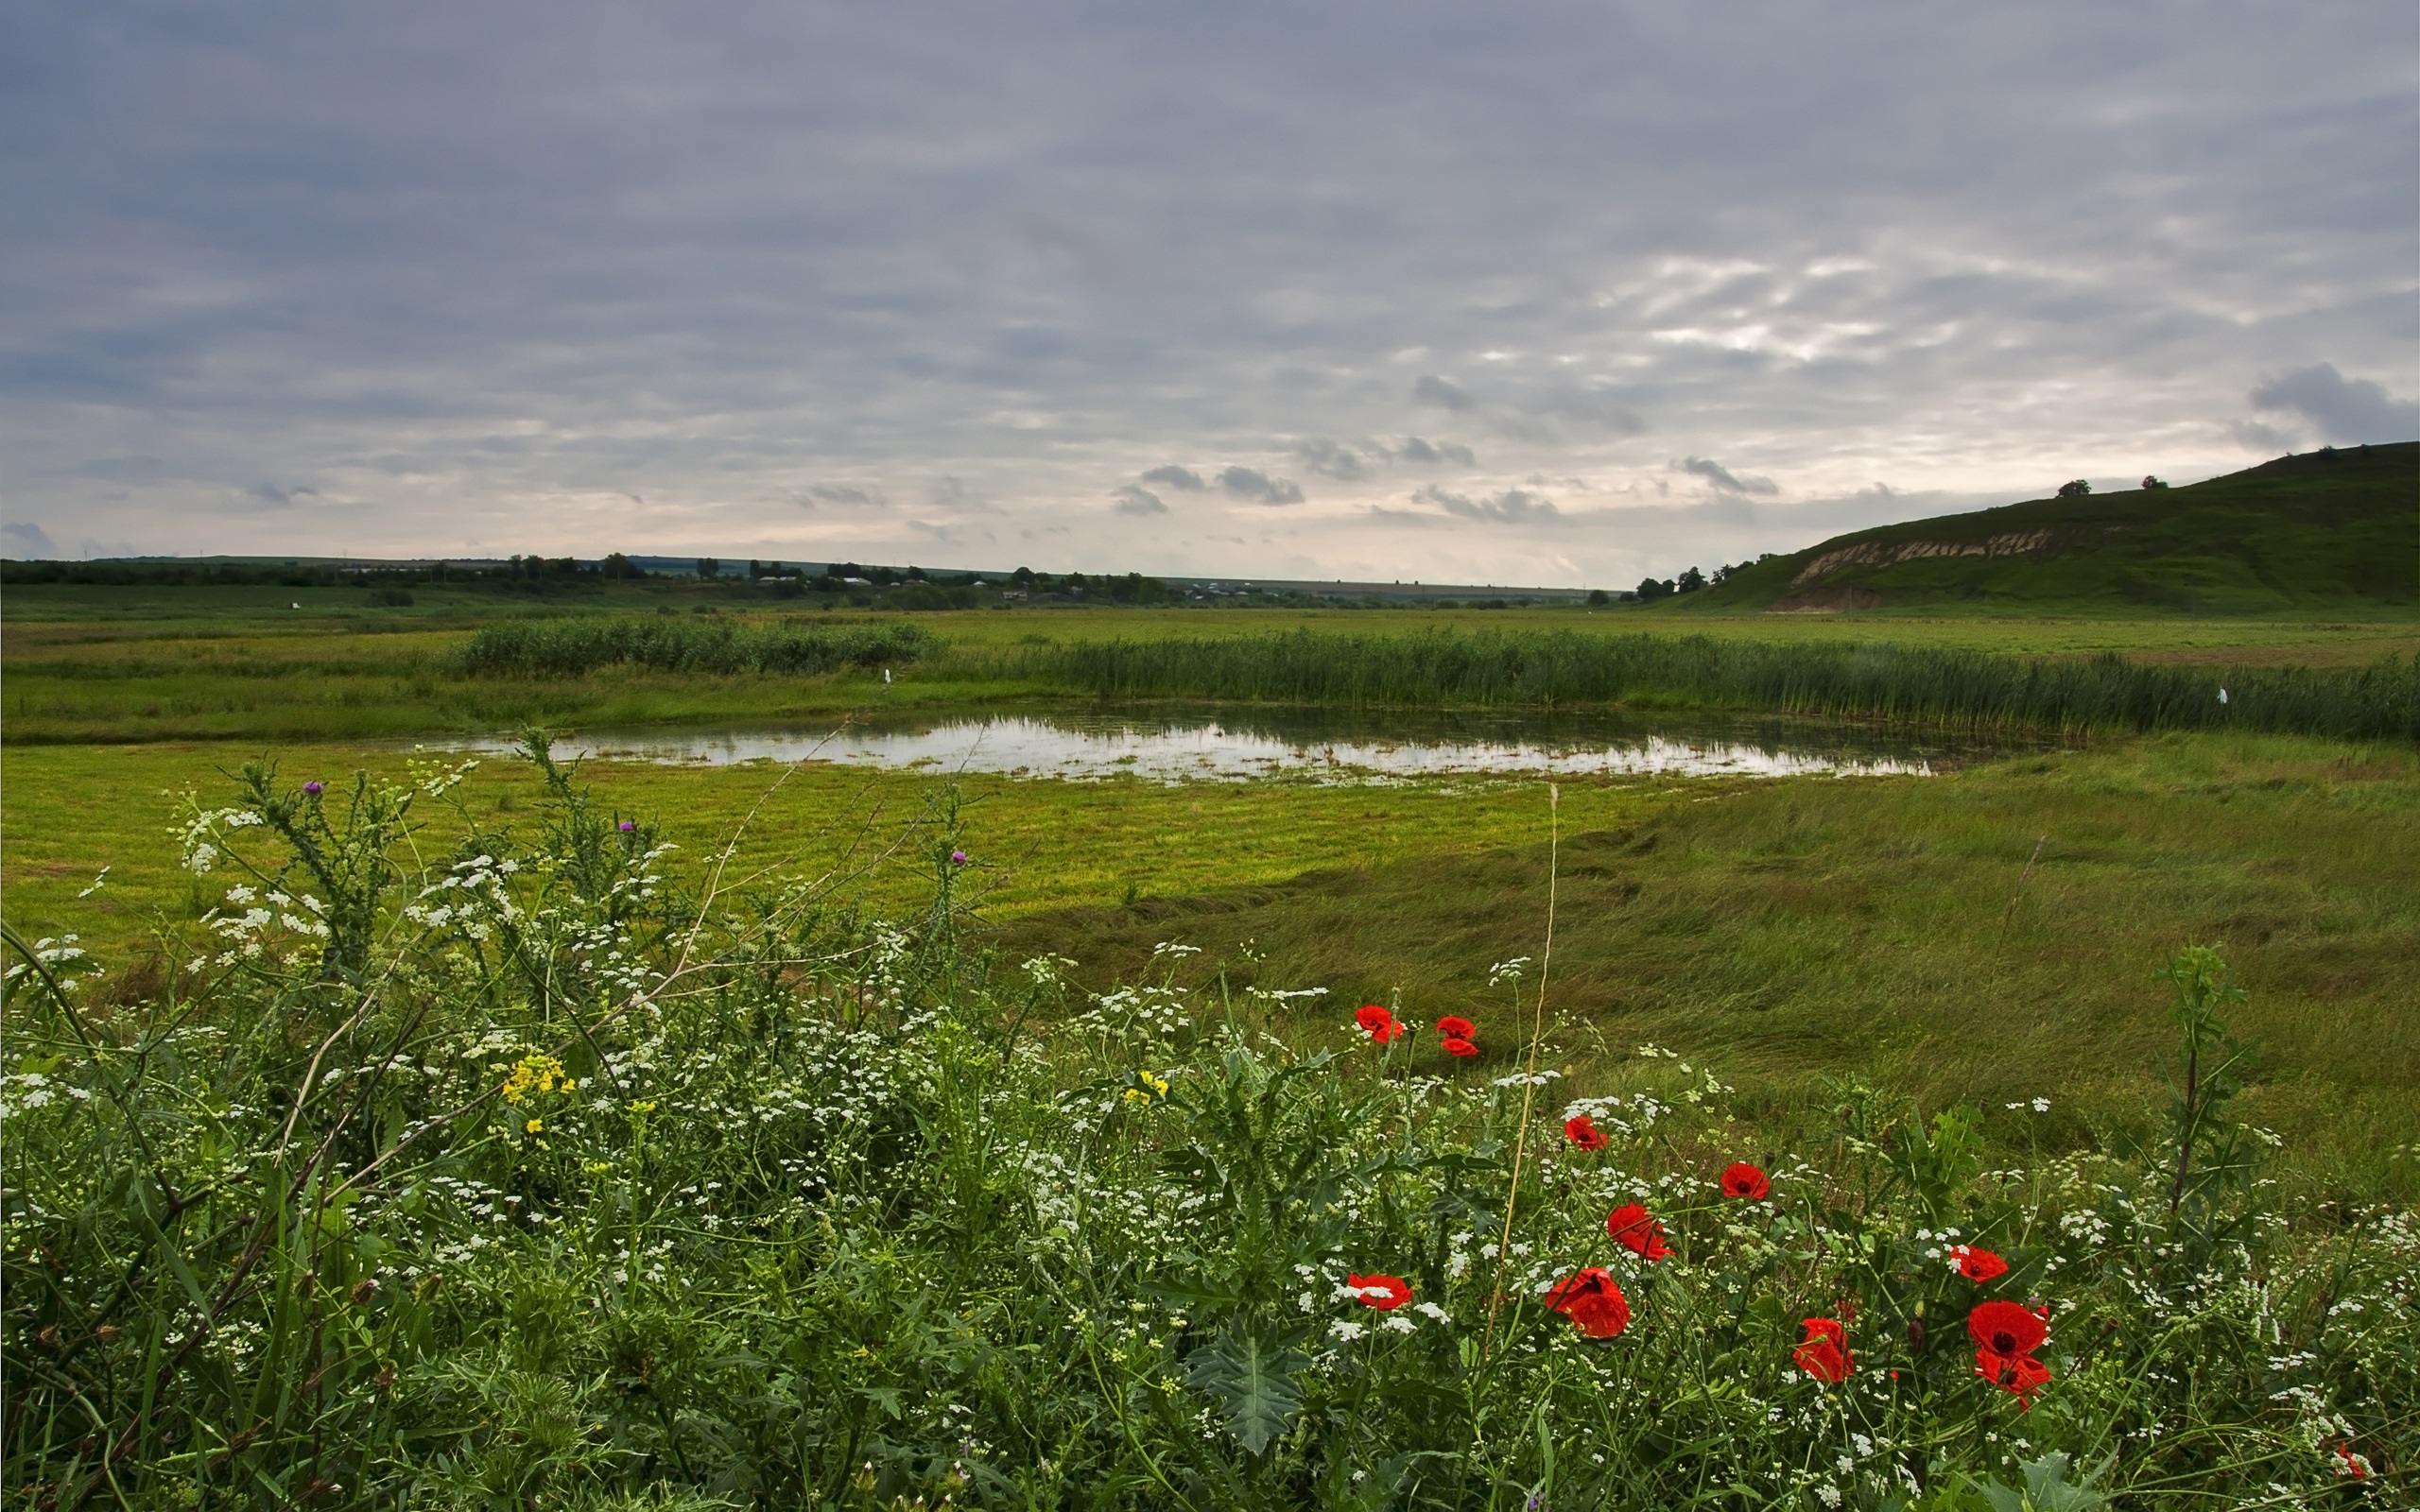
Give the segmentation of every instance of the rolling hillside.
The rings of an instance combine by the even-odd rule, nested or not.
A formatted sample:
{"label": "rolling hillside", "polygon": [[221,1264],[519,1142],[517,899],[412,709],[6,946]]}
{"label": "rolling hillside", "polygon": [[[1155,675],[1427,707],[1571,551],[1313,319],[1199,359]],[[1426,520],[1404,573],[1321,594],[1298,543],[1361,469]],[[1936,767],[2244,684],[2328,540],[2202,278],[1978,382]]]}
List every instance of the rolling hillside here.
{"label": "rolling hillside", "polygon": [[1807,612],[1976,608],[2017,611],[2170,610],[2215,615],[2420,606],[2420,441],[2304,454],[2186,487],[2044,499],[1855,532],[1734,572],[1721,585],[1657,606],[1668,612],[1733,611]]}

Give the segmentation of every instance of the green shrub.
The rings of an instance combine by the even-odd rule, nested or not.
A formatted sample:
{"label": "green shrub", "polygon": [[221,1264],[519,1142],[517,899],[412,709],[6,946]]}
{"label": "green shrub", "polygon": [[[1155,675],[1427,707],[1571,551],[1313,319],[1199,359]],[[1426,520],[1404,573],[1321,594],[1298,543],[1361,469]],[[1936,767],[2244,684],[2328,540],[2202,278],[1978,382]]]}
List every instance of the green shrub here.
{"label": "green shrub", "polygon": [[[21,1502],[52,1506],[2052,1506],[2318,1498],[2400,1485],[2420,1422],[2420,1229],[2407,1213],[2277,1211],[2223,1095],[2222,967],[2194,954],[2174,971],[2196,1086],[2180,1092],[2176,1149],[2033,1159],[2026,1108],[1916,1111],[1866,1086],[1839,1087],[1836,1128],[1741,1177],[1747,1141],[1707,1060],[1642,1046],[1571,1085],[1563,1059],[1524,961],[1497,969],[1504,1007],[1468,1030],[1479,1056],[1449,1056],[1423,1024],[1377,1042],[1393,1013],[1235,981],[1165,947],[1150,979],[1085,994],[1056,957],[995,963],[960,947],[956,925],[968,841],[945,795],[893,848],[931,877],[931,906],[903,924],[866,919],[830,884],[743,884],[718,851],[683,868],[648,823],[604,813],[535,740],[538,823],[414,863],[415,808],[447,800],[458,769],[394,792],[356,783],[344,813],[255,767],[233,808],[196,809],[181,839],[226,901],[149,982],[116,986],[69,941],[8,938],[5,1481]],[[1595,1339],[1542,1300],[1593,1266],[1626,1297],[1627,1327]],[[1979,1365],[1973,1310],[2040,1302],[2048,1339]],[[1607,1332],[1606,1300],[1573,1314]]]}

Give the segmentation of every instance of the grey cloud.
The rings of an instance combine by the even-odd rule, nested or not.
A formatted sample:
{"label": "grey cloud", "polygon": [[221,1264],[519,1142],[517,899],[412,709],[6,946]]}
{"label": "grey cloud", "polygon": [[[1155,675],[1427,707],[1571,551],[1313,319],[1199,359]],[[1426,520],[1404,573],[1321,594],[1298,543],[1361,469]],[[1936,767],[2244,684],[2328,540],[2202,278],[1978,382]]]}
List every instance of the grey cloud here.
{"label": "grey cloud", "polygon": [[1256,470],[1231,465],[1219,473],[1219,481],[1228,495],[1236,499],[1270,505],[1290,505],[1304,502],[1305,496],[1301,489],[1291,481],[1273,478]]}
{"label": "grey cloud", "polygon": [[808,500],[862,507],[878,507],[879,502],[875,495],[863,489],[849,485],[815,484],[806,487],[803,491]]}
{"label": "grey cloud", "polygon": [[1614,436],[1625,437],[1642,434],[1648,427],[1645,420],[1635,411],[1609,395],[1583,391],[1563,391],[1550,394],[1537,405],[1538,412],[1576,421],[1598,427]]}
{"label": "grey cloud", "polygon": [[1144,472],[1142,478],[1144,482],[1160,484],[1185,491],[1202,491],[1208,487],[1201,476],[1182,466],[1171,464],[1155,468]]}
{"label": "grey cloud", "polygon": [[1417,379],[1412,390],[1414,402],[1457,413],[1466,413],[1476,408],[1476,401],[1462,388],[1446,379],[1432,375],[1423,375]]}
{"label": "grey cloud", "polygon": [[1705,479],[1716,489],[1727,493],[1771,495],[1778,492],[1778,486],[1769,478],[1754,475],[1737,475],[1711,458],[1689,457],[1672,464],[1675,470]]}
{"label": "grey cloud", "polygon": [[125,482],[153,483],[182,479],[189,475],[184,470],[153,455],[127,455],[88,460],[76,465],[73,472],[79,476]]}
{"label": "grey cloud", "polygon": [[[1262,457],[1270,436],[1339,437],[1369,467],[1409,415],[1490,451],[1505,480],[1545,474],[1572,523],[1581,502],[1707,491],[1666,462],[1746,444],[1799,494],[1843,495],[1870,478],[2001,500],[2037,491],[2046,455],[2097,476],[2206,476],[2267,447],[2394,421],[2420,380],[2409,206],[2420,199],[2410,8],[2228,6],[2221,24],[2178,27],[2171,9],[2061,1],[1992,10],[1769,7],[1745,29],[1720,10],[1512,4],[1476,27],[1449,7],[987,8],[942,0],[890,7],[571,5],[262,8],[193,0],[184,25],[117,25],[117,9],[47,1],[11,12],[0,248],[11,317],[0,340],[0,434],[12,513],[164,550],[448,551],[511,520],[513,547],[886,559],[923,541],[898,515],[971,519],[962,501],[925,509],[921,479],[949,472],[977,484],[1012,530],[1098,519],[1104,488],[1176,455]],[[1742,553],[1756,530],[1679,509],[1566,547],[1601,582]],[[1383,560],[1415,577],[1443,527],[1407,531],[1400,555],[1358,518],[1298,509],[1286,549],[1350,573]],[[798,478],[919,479],[883,511],[790,502]],[[1449,549],[1495,576],[1551,570],[1511,531],[1463,531]],[[273,510],[240,491],[249,478],[306,479],[347,507]],[[2329,357],[2342,388],[2277,382],[2285,408],[2248,409],[2250,379],[2301,369]],[[1080,526],[1057,566],[1124,570],[1116,533]],[[1267,576],[1268,557],[1202,546],[1194,571]]]}
{"label": "grey cloud", "polygon": [[1475,455],[1468,446],[1453,442],[1431,442],[1417,437],[1409,437],[1395,450],[1394,455],[1398,460],[1418,465],[1442,465],[1449,463],[1465,467],[1477,466]]}
{"label": "grey cloud", "polygon": [[302,498],[318,496],[318,490],[307,487],[283,489],[265,481],[244,491],[245,497],[257,504],[272,507],[286,507]]}
{"label": "grey cloud", "polygon": [[2240,446],[2249,451],[2270,455],[2290,450],[2299,442],[2300,438],[2296,432],[2278,428],[2256,421],[2230,421],[2227,427],[2228,434]]}
{"label": "grey cloud", "polygon": [[1476,499],[1429,485],[1412,494],[1413,501],[1432,504],[1451,514],[1467,519],[1511,524],[1543,523],[1561,519],[1561,513],[1550,500],[1524,490],[1511,489],[1489,498]]}
{"label": "grey cloud", "polygon": [[1112,496],[1118,501],[1115,506],[1116,512],[1129,515],[1141,516],[1168,513],[1167,505],[1156,494],[1136,485],[1125,485],[1115,490]]}
{"label": "grey cloud", "polygon": [[2420,402],[2394,400],[2380,384],[2368,379],[2346,380],[2332,363],[2324,363],[2265,378],[2250,394],[2251,404],[2257,411],[2294,411],[2308,418],[2331,440],[2351,443],[2393,442],[2420,438]]}
{"label": "grey cloud", "polygon": [[38,558],[54,558],[58,557],[58,549],[43,526],[38,524],[27,522],[12,522],[0,525],[0,534],[13,538],[21,543],[30,557]]}
{"label": "grey cloud", "polygon": [[1321,438],[1298,442],[1293,449],[1296,456],[1306,470],[1343,481],[1357,481],[1368,477],[1368,468],[1358,451],[1328,439]]}

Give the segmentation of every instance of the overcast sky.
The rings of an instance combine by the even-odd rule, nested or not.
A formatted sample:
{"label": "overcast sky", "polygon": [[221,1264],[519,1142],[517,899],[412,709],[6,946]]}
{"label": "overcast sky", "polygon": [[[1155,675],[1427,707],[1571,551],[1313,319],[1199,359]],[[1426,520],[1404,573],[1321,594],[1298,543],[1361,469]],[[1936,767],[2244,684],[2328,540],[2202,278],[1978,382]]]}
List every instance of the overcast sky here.
{"label": "overcast sky", "polygon": [[1043,568],[1611,586],[1809,542],[1852,526],[2048,493],[2066,478],[2191,480],[2316,445],[2420,435],[2420,9],[2398,4],[695,4],[19,0],[0,10],[0,552],[20,556],[165,551],[372,555],[653,552]]}

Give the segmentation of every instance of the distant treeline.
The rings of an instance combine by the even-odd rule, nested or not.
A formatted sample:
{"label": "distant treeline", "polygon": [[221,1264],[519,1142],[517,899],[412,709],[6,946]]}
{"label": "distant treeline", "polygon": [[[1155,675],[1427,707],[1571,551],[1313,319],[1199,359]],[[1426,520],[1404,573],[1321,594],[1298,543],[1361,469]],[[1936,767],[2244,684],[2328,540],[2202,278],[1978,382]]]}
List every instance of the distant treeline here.
{"label": "distant treeline", "polygon": [[82,561],[0,559],[0,584],[59,583],[128,587],[255,586],[310,587],[506,586],[564,585],[634,579],[648,576],[621,553],[614,553],[593,562],[568,558],[514,557],[499,562],[464,563],[451,562],[341,564],[123,558]]}
{"label": "distant treeline", "polygon": [[2420,739],[2420,661],[2390,657],[2365,669],[2237,668],[2221,671],[2144,664],[2112,654],[2087,660],[2030,659],[1988,652],[1840,644],[1775,644],[1697,636],[1594,636],[1564,631],[1350,635],[1304,630],[1277,636],[1081,643],[994,652],[992,670],[1113,698],[1195,697],[1322,705],[1538,706],[1616,703],[1644,697],[1806,714],[2059,731],[2232,729],[2362,738]]}
{"label": "distant treeline", "polygon": [[457,669],[471,677],[570,678],[613,665],[633,665],[654,670],[707,674],[765,673],[805,675],[917,662],[940,644],[927,631],[904,624],[825,627],[757,627],[713,620],[621,618],[507,623],[481,628],[457,655]]}

